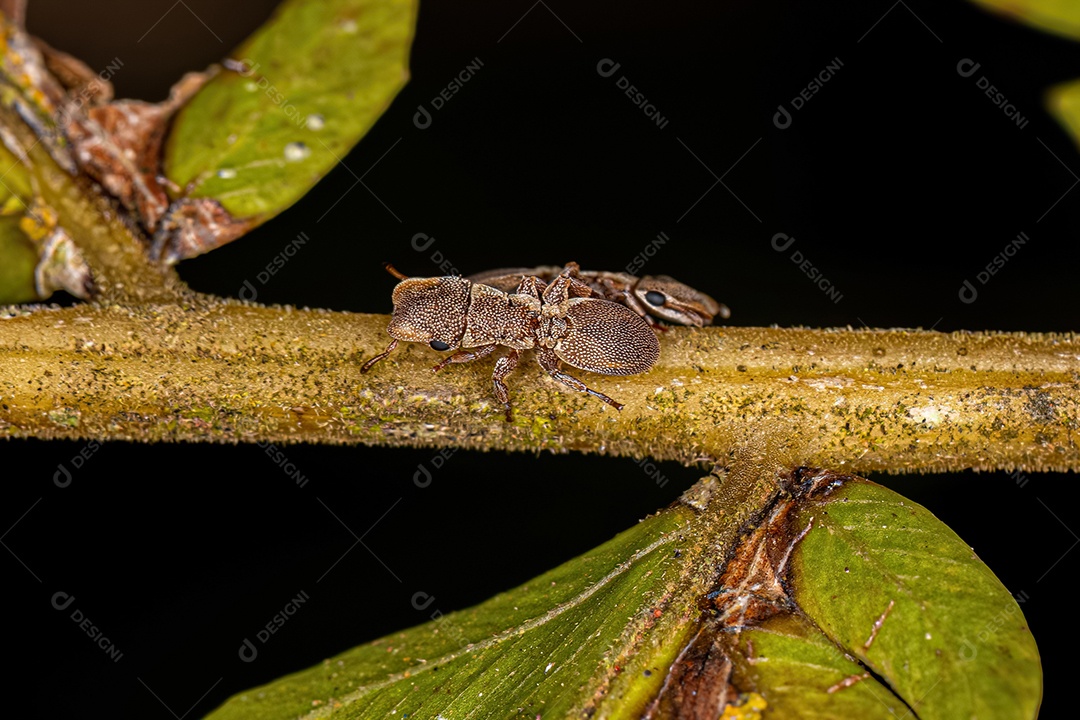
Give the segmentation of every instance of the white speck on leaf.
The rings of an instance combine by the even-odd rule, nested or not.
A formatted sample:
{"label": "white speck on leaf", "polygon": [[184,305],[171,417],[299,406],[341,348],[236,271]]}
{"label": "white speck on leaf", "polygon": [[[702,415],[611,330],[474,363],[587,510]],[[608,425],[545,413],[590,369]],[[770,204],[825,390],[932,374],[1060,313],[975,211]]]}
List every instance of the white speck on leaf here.
{"label": "white speck on leaf", "polygon": [[289,161],[299,161],[307,158],[310,154],[310,148],[302,142],[297,141],[290,143],[285,146],[284,153],[285,159]]}

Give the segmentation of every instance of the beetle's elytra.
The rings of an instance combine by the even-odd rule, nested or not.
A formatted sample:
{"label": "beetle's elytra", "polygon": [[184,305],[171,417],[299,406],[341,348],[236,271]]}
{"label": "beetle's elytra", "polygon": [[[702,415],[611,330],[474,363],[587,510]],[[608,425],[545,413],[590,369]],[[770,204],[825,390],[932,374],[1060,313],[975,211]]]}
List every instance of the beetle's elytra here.
{"label": "beetle's elytra", "polygon": [[522,351],[533,349],[540,365],[555,379],[577,391],[588,393],[619,410],[624,406],[560,370],[562,362],[582,370],[608,375],[631,375],[649,370],[659,357],[659,342],[646,321],[626,306],[594,296],[593,289],[575,277],[576,265],[571,264],[548,283],[535,276],[521,277],[513,294],[460,277],[408,278],[387,265],[387,269],[402,281],[393,290],[394,313],[386,331],[393,339],[384,352],[370,359],[360,370],[366,372],[395,349],[399,341],[426,343],[436,351],[455,351],[432,368],[437,372],[450,363],[465,363],[488,356],[500,345],[510,350],[496,362],[493,377],[496,396],[505,408],[507,419],[511,419],[511,405],[504,379],[517,366]]}

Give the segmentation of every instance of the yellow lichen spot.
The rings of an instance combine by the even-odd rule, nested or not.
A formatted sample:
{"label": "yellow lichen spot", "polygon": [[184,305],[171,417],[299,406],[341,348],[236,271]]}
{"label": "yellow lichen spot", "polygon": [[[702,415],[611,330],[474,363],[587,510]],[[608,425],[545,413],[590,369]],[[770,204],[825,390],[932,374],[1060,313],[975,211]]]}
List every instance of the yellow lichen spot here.
{"label": "yellow lichen spot", "polygon": [[768,707],[767,702],[759,693],[748,693],[750,694],[740,696],[738,704],[730,704],[726,706],[720,720],[761,720],[763,711]]}
{"label": "yellow lichen spot", "polygon": [[31,240],[39,241],[48,235],[56,228],[58,221],[57,213],[49,207],[36,202],[19,221],[19,227]]}
{"label": "yellow lichen spot", "polygon": [[47,414],[50,421],[59,426],[71,428],[77,428],[80,423],[80,410],[69,408],[63,408],[50,411]]}

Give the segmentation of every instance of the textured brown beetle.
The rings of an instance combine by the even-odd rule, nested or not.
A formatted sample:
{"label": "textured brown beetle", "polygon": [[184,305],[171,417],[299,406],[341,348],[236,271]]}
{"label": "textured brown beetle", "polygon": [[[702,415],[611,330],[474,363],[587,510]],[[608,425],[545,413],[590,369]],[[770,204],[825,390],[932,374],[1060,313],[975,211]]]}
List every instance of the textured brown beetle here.
{"label": "textured brown beetle", "polygon": [[507,268],[478,273],[467,277],[471,281],[487,285],[511,293],[524,276],[535,276],[549,283],[568,268],[572,276],[592,289],[593,295],[626,305],[643,317],[650,325],[657,326],[655,317],[669,322],[700,327],[711,324],[716,315],[725,320],[730,316],[730,309],[709,296],[666,276],[647,276],[639,278],[627,273],[581,270],[576,263],[568,263],[566,267],[544,266],[533,268]]}
{"label": "textured brown beetle", "polygon": [[493,377],[496,396],[505,408],[507,420],[511,420],[511,405],[504,379],[517,366],[522,351],[533,349],[540,365],[553,378],[576,391],[588,393],[619,410],[623,405],[560,370],[562,363],[603,375],[631,375],[647,371],[659,357],[659,342],[647,323],[625,306],[593,296],[591,288],[574,277],[570,265],[548,283],[534,276],[520,278],[513,294],[460,277],[408,278],[387,264],[387,270],[402,281],[393,290],[393,317],[386,331],[393,339],[385,351],[366,362],[360,371],[365,372],[392,352],[400,341],[427,343],[434,351],[456,351],[433,367],[436,372],[451,363],[465,363],[488,356],[501,344],[511,350],[496,362]]}

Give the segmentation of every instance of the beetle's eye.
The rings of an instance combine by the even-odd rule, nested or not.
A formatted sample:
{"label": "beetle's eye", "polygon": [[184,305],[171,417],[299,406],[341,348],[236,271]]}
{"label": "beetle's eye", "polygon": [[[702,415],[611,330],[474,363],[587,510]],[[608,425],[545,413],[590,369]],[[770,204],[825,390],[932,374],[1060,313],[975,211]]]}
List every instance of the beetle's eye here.
{"label": "beetle's eye", "polygon": [[648,291],[645,295],[645,300],[650,304],[656,307],[663,307],[666,301],[665,295],[657,291]]}
{"label": "beetle's eye", "polygon": [[430,346],[433,350],[440,351],[445,351],[450,349],[450,345],[446,343],[439,340],[433,340],[430,342]]}

